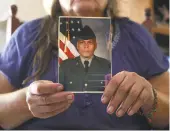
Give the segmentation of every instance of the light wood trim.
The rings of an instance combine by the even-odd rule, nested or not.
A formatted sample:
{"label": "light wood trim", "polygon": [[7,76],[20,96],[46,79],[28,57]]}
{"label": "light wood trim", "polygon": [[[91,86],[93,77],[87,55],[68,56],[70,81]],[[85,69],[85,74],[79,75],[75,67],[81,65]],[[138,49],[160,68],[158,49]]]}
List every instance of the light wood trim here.
{"label": "light wood trim", "polygon": [[169,26],[167,25],[157,25],[157,26],[152,28],[152,32],[155,34],[156,33],[160,34],[169,35]]}

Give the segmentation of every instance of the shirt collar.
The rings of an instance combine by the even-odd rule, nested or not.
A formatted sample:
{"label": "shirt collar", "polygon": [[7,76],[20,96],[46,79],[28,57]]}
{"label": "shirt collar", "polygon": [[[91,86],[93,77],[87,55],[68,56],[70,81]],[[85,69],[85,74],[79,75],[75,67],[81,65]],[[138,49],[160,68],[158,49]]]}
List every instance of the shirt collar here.
{"label": "shirt collar", "polygon": [[89,67],[91,65],[92,59],[95,57],[93,56],[89,59],[84,58],[80,56],[81,61],[84,67],[85,67],[84,62],[85,61],[89,61]]}

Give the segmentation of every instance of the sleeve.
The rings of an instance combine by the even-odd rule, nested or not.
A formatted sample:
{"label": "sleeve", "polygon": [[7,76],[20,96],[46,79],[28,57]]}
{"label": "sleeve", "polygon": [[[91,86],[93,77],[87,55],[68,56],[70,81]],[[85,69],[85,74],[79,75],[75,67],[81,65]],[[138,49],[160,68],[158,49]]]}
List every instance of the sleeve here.
{"label": "sleeve", "polygon": [[169,64],[168,57],[164,55],[164,54],[151,34],[151,33],[146,30],[143,26],[139,25],[136,23],[135,22],[131,22],[130,26],[132,27],[128,29],[130,29],[133,36],[133,40],[135,41],[133,45],[133,48],[136,48],[136,52],[139,59],[137,61],[139,67],[141,67],[145,78],[149,79],[150,78],[153,76],[155,76],[167,71],[169,68]]}
{"label": "sleeve", "polygon": [[34,39],[37,33],[35,30],[35,28],[31,28],[35,25],[35,22],[29,22],[20,26],[14,33],[1,54],[0,55],[0,71],[7,79],[10,83],[10,84],[16,88],[20,88],[22,85],[22,81],[24,80],[24,76],[27,70],[27,68],[26,68],[28,64],[30,55],[27,54],[31,54],[31,43]]}

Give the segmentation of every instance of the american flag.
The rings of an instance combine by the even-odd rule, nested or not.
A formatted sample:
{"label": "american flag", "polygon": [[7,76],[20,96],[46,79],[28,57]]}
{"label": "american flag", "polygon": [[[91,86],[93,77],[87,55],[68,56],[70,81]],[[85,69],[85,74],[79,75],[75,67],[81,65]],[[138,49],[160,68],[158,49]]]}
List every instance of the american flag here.
{"label": "american flag", "polygon": [[79,54],[76,48],[77,41],[76,37],[78,33],[82,30],[83,27],[82,22],[80,18],[74,18],[64,17],[60,17],[59,22],[60,25],[59,26],[58,42],[59,50],[59,63],[60,63],[64,60],[68,59],[69,58],[74,58],[78,56],[79,56]]}

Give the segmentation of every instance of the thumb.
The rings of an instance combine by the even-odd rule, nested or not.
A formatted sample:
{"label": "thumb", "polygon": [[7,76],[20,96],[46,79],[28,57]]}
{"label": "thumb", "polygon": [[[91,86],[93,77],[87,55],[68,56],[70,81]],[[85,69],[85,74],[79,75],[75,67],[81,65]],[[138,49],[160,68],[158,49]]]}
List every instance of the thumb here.
{"label": "thumb", "polygon": [[31,94],[39,95],[46,94],[51,94],[62,91],[63,90],[63,86],[62,85],[58,83],[48,82],[42,81],[44,82],[40,81],[42,82],[36,82],[31,84],[30,86],[30,90]]}

